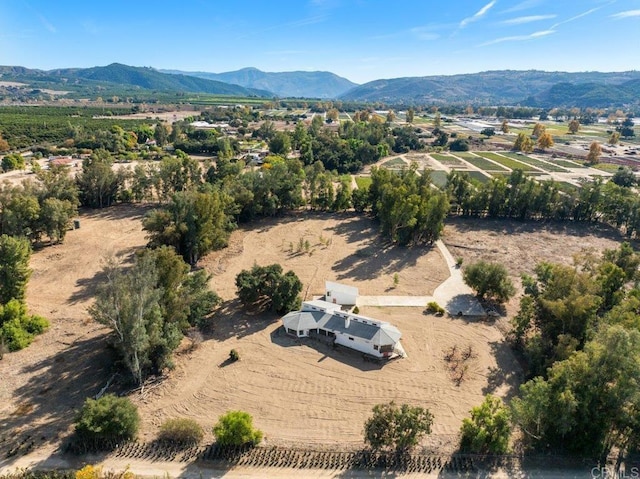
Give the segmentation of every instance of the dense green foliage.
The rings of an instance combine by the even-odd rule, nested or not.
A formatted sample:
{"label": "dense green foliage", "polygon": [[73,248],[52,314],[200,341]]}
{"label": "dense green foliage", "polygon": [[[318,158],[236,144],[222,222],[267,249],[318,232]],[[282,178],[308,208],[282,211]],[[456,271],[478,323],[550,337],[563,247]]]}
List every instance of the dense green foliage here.
{"label": "dense green foliage", "polygon": [[266,266],[254,265],[251,270],[243,270],[236,277],[237,294],[240,300],[245,306],[256,307],[263,309],[269,309],[280,314],[297,309],[300,305],[299,293],[302,289],[302,283],[293,271],[289,271],[283,274],[282,268],[278,263]]}
{"label": "dense green foliage", "polygon": [[463,273],[463,278],[466,284],[476,291],[477,295],[482,298],[490,298],[502,302],[508,301],[515,293],[515,289],[509,277],[506,269],[503,265],[495,263],[490,263],[483,261],[478,262],[465,267]]}
{"label": "dense green foliage", "polygon": [[195,420],[186,418],[176,418],[172,419],[168,419],[162,423],[158,436],[158,440],[167,443],[181,445],[186,445],[197,444],[203,439],[204,435],[203,429]]}
{"label": "dense green foliage", "polygon": [[143,222],[144,229],[150,233],[150,246],[171,245],[189,264],[194,265],[202,256],[211,251],[226,246],[233,225],[227,213],[232,203],[232,199],[224,193],[217,189],[213,189],[207,192],[201,192],[190,190],[175,193],[167,205],[162,209],[155,210],[146,216]]}
{"label": "dense green foliage", "polygon": [[484,454],[505,454],[508,450],[511,429],[509,408],[505,407],[501,399],[491,395],[487,395],[481,405],[473,408],[471,411],[471,417],[463,420],[461,431],[461,440],[460,447],[462,451]]}
{"label": "dense green foliage", "polygon": [[35,243],[39,242],[45,234],[51,241],[56,242],[63,240],[71,224],[72,218],[77,215],[78,195],[75,184],[68,174],[68,167],[55,167],[49,170],[37,172],[37,182],[26,181],[21,185],[13,185],[6,183],[0,186],[0,232],[7,235],[25,237]]}
{"label": "dense green foliage", "polygon": [[0,235],[0,350],[16,351],[25,348],[31,343],[35,336],[45,331],[49,325],[47,320],[39,316],[27,314],[27,309],[24,301],[28,280],[31,274],[29,267],[29,261],[31,250],[29,243],[26,239],[22,238]]}
{"label": "dense green foliage", "polygon": [[164,368],[172,366],[171,355],[180,342],[187,327],[199,324],[203,318],[219,301],[218,296],[208,290],[208,277],[203,270],[189,275],[189,269],[171,248],[165,247],[154,250],[146,250],[137,257],[133,267],[126,269],[111,261],[104,268],[105,281],[98,289],[95,303],[89,310],[94,319],[112,329],[114,333],[114,344],[120,355],[124,365],[136,383],[141,384],[148,375],[161,372]]}
{"label": "dense green foliage", "polygon": [[640,402],[637,385],[640,380],[640,340],[639,325],[640,292],[636,289],[625,290],[625,284],[635,280],[640,259],[626,243],[618,249],[605,251],[601,258],[588,255],[579,258],[576,267],[543,263],[537,266],[535,277],[523,276],[525,295],[521,300],[520,313],[513,319],[515,344],[524,352],[532,379],[521,386],[521,396],[512,402],[515,421],[524,433],[526,443],[538,449],[548,448],[604,457],[613,449],[617,448],[624,452],[638,445],[637,438],[640,431]]}
{"label": "dense green foliage", "polygon": [[35,315],[28,315],[25,303],[16,299],[11,299],[5,304],[0,304],[0,344],[4,346],[8,351],[16,351],[27,347],[33,340],[35,336],[42,333],[48,328],[49,324],[45,318]]}
{"label": "dense green foliage", "polygon": [[134,439],[138,431],[140,419],[136,406],[127,397],[118,397],[112,394],[107,394],[98,399],[87,399],[75,420],[75,431],[81,439],[98,442],[106,442],[125,441]]}
{"label": "dense green foliage", "polygon": [[379,404],[373,407],[373,414],[366,422],[364,428],[364,441],[372,448],[376,450],[387,449],[403,452],[408,450],[417,444],[426,435],[430,434],[433,421],[433,416],[428,410],[421,407],[404,404],[399,406],[392,402],[385,404]]}
{"label": "dense green foliage", "polygon": [[253,419],[251,415],[242,411],[230,411],[221,416],[216,424],[213,428],[213,432],[216,438],[216,443],[223,446],[232,446],[257,445],[262,439],[263,435],[261,431],[253,427]]}
{"label": "dense green foliage", "polygon": [[629,237],[636,237],[640,231],[640,198],[630,187],[619,185],[612,181],[606,183],[599,179],[583,183],[581,188],[560,193],[558,183],[551,181],[539,181],[526,177],[521,170],[514,170],[509,177],[495,177],[481,185],[475,185],[467,173],[452,171],[448,177],[448,189],[456,212],[464,216],[473,216],[497,218],[530,219],[547,219],[565,221],[605,222],[621,230]]}
{"label": "dense green foliage", "polygon": [[418,173],[416,165],[402,170],[397,174],[386,169],[373,167],[371,171],[372,182],[369,188],[369,201],[373,213],[380,222],[382,233],[392,241],[402,245],[413,244],[432,243],[439,238],[444,226],[444,221],[449,209],[449,202],[446,194],[437,189],[432,188],[428,172]]}

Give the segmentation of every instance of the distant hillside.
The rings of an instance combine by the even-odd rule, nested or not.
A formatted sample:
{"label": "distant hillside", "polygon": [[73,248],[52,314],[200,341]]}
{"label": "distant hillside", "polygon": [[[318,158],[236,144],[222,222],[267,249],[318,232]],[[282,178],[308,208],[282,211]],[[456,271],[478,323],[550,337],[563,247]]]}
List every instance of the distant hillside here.
{"label": "distant hillside", "polygon": [[551,106],[564,107],[579,107],[583,108],[601,106],[631,106],[640,104],[640,78],[616,85],[597,83],[583,83],[579,84],[569,83],[560,83],[543,92],[528,98],[523,104],[529,106],[547,107]]}
{"label": "distant hillside", "polygon": [[30,81],[56,83],[62,85],[78,84],[80,82],[86,82],[133,87],[148,90],[153,90],[171,92],[187,92],[215,94],[237,96],[261,96],[268,97],[273,95],[271,92],[233,85],[219,81],[210,80],[183,75],[173,75],[162,73],[152,68],[136,67],[115,63],[104,67],[59,69],[47,71],[28,69],[21,67],[0,67],[0,74],[2,79],[9,79],[17,81]]}
{"label": "distant hillside", "polygon": [[[639,101],[638,96],[630,97],[634,90],[633,81],[640,80],[640,72],[636,71],[615,73],[585,72],[580,73],[506,70],[446,76],[412,77],[373,81],[359,86],[341,96],[342,100],[410,104],[466,103],[481,104],[530,104],[542,107],[564,106],[565,105],[590,107],[619,106]],[[588,87],[581,86],[582,95],[578,95],[566,84],[580,85],[589,84]],[[622,97],[617,96],[617,90],[625,93]],[[612,94],[604,94],[610,87]],[[573,104],[577,100],[582,104]],[[628,83],[628,88],[621,86]]]}
{"label": "distant hillside", "polygon": [[176,70],[158,70],[166,73],[187,75],[239,85],[245,87],[266,90],[270,91],[281,97],[292,97],[334,99],[358,85],[346,79],[330,72],[316,71],[312,72],[304,71],[282,72],[264,72],[255,68],[245,68],[236,71],[221,73],[195,72],[184,72]]}

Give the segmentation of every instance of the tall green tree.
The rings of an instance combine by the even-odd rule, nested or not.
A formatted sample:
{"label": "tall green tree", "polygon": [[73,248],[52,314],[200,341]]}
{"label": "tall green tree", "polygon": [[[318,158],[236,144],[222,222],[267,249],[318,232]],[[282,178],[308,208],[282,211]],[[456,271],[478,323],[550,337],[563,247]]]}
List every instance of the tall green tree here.
{"label": "tall green tree", "polygon": [[80,201],[82,205],[94,208],[101,208],[110,206],[116,201],[118,192],[121,185],[121,181],[112,169],[113,159],[110,153],[105,150],[96,150],[91,157],[84,160],[83,163],[82,171],[77,177],[77,182],[79,193]]}
{"label": "tall green tree", "polygon": [[23,238],[12,237],[4,234],[0,236],[0,304],[5,304],[14,299],[23,301],[25,297],[27,284],[31,274],[29,264],[31,249],[29,242]]}
{"label": "tall green tree", "polygon": [[165,245],[173,246],[189,265],[195,265],[202,256],[211,251],[226,246],[233,224],[228,213],[232,203],[232,198],[215,187],[206,192],[182,191],[174,194],[168,204],[161,209],[150,212],[143,220],[143,228],[150,234],[150,245],[154,247]]}

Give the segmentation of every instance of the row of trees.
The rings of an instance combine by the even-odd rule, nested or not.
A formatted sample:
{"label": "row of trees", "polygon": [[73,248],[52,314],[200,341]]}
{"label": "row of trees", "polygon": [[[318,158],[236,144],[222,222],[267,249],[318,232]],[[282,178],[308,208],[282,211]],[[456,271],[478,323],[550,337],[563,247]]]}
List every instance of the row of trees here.
{"label": "row of trees", "polygon": [[561,192],[556,181],[539,181],[526,177],[522,171],[514,170],[509,177],[495,177],[481,185],[475,184],[465,172],[452,171],[448,177],[447,188],[450,193],[453,205],[453,211],[464,216],[485,216],[496,218],[569,220],[592,222],[602,221],[621,229],[630,237],[636,236],[640,228],[640,200],[631,187],[635,182],[623,169],[610,181],[606,183],[599,179],[583,183],[579,189]]}

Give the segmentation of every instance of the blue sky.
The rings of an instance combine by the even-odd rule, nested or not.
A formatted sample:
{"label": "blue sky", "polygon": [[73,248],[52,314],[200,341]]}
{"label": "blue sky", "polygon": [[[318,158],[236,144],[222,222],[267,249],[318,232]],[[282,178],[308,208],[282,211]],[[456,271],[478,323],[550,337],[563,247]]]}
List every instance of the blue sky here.
{"label": "blue sky", "polygon": [[328,70],[359,83],[381,78],[479,72],[497,69],[583,71],[589,70],[612,71],[632,70],[640,67],[640,0],[280,0],[0,0],[0,64],[46,69],[69,67],[87,67],[118,62],[131,65],[196,71],[223,72],[251,66],[267,71]]}

